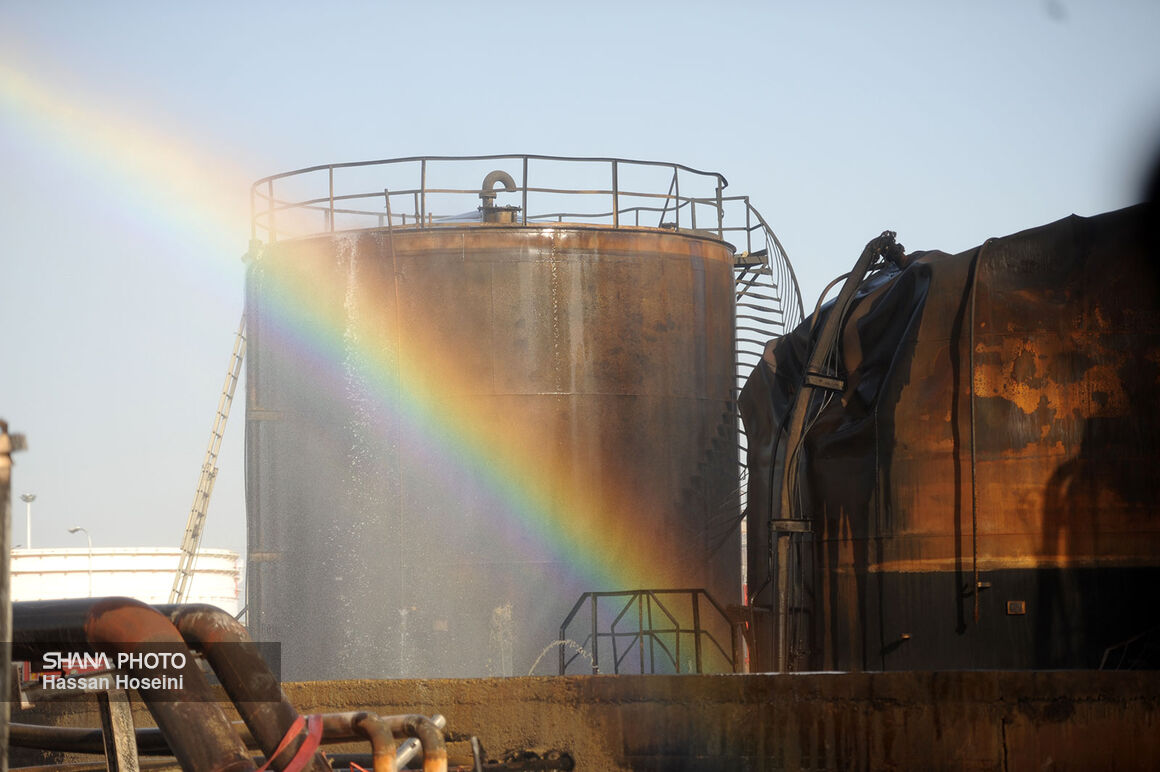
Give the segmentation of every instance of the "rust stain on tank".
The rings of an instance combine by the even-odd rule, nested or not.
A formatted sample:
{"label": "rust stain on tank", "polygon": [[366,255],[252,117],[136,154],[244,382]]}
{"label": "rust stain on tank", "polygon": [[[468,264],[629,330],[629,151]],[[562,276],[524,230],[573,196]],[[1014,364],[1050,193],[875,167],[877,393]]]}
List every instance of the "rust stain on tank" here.
{"label": "rust stain on tank", "polygon": [[[802,443],[797,499],[814,529],[801,591],[803,637],[810,641],[813,668],[970,667],[1097,667],[1103,649],[1153,626],[1130,598],[1132,587],[1155,587],[1160,579],[1160,401],[1160,289],[1155,280],[1156,258],[1139,238],[1143,209],[1131,208],[1091,218],[1074,217],[998,239],[960,254],[922,253],[898,271],[887,269],[863,282],[842,330],[844,393],[816,410]],[[809,332],[804,326],[765,351],[765,373],[751,379],[745,390],[764,389],[776,427],[809,351]],[[766,545],[750,524],[750,570],[763,570]],[[1025,600],[1028,614],[1008,619],[995,598]],[[898,634],[925,630],[897,647]],[[750,573],[750,587],[764,582]],[[974,587],[984,581],[991,594]]]}
{"label": "rust stain on tank", "polygon": [[[533,540],[537,526],[486,482],[502,475],[539,497],[522,506],[560,519],[574,533],[595,534],[607,565],[642,567],[650,586],[705,586],[718,598],[740,595],[739,537],[734,531],[716,551],[707,533],[722,501],[737,488],[735,455],[713,450],[718,436],[736,431],[731,409],[734,340],[732,248],[723,241],[656,229],[608,229],[564,224],[554,227],[478,226],[367,231],[353,237],[319,236],[273,245],[254,268],[252,300],[255,402],[282,406],[285,420],[251,436],[251,473],[272,482],[255,486],[250,513],[268,543],[250,542],[254,552],[285,548],[286,562],[254,564],[249,589],[263,636],[297,644],[287,671],[302,675],[310,658],[324,663],[328,673],[355,675],[359,669],[448,675],[485,675],[491,610],[511,602],[517,621],[514,661],[527,667],[551,639],[579,594],[570,569]],[[340,366],[343,389],[327,390],[275,336],[264,336],[262,322],[273,324],[269,294],[279,281],[308,282],[332,327],[362,337]],[[480,448],[486,473],[428,461],[403,410],[412,394],[439,408],[441,442],[454,445],[461,429]],[[331,621],[322,632],[286,629],[293,607]],[[387,588],[379,588],[372,570],[392,550]],[[390,355],[365,363],[361,347],[369,341]],[[426,660],[399,664],[403,652],[419,651]]]}
{"label": "rust stain on tank", "polygon": [[[1070,417],[1085,417],[1120,414],[1126,410],[1130,401],[1119,373],[1128,355],[1099,345],[1098,338],[1077,335],[1070,340],[1013,336],[985,339],[976,342],[973,386],[977,398],[1003,398],[1027,415],[1040,414],[1046,417],[1039,440],[1046,440],[1054,421]],[[1090,338],[1082,348],[1077,344],[1080,337]]]}

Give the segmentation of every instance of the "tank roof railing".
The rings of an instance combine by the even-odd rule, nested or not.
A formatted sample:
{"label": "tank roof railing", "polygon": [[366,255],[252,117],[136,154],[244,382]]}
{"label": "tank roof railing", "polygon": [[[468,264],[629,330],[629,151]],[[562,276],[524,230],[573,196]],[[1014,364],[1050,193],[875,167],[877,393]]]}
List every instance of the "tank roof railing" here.
{"label": "tank roof railing", "polygon": [[[278,224],[278,214],[288,212],[312,212],[322,216],[322,222],[306,226],[309,234],[372,227],[387,223],[386,203],[399,197],[410,198],[413,205],[409,225],[424,227],[463,219],[455,214],[437,217],[428,205],[428,197],[440,194],[479,196],[480,188],[433,187],[428,181],[428,165],[443,162],[465,163],[476,161],[519,161],[522,167],[521,182],[516,188],[496,193],[520,193],[522,205],[527,203],[528,194],[543,194],[610,197],[612,208],[604,213],[582,213],[588,220],[611,216],[615,226],[618,212],[633,208],[620,206],[619,199],[652,198],[665,200],[665,206],[658,209],[664,215],[672,207],[678,219],[682,208],[698,204],[716,204],[728,181],[720,174],[700,171],[679,164],[611,158],[576,158],[525,155],[508,156],[418,157],[317,166],[264,178],[254,184],[252,191],[254,238],[262,228],[273,241],[286,226]],[[611,187],[594,189],[535,187],[528,184],[529,161],[556,163],[607,164],[611,171]],[[335,172],[375,166],[393,166],[419,163],[419,186],[387,189],[378,186],[371,192],[335,193]],[[632,167],[660,169],[672,174],[665,180],[669,189],[664,194],[622,189],[618,185],[618,171]],[[275,183],[313,181],[317,194],[311,198],[292,200],[275,192]],[[679,191],[682,171],[686,178],[697,177],[703,189],[707,180],[711,186],[712,196],[681,198]],[[383,208],[346,208],[341,202],[383,200]],[[549,212],[528,217],[528,206],[520,206],[523,223],[557,215]],[[374,218],[366,222],[338,225],[340,215]],[[316,177],[326,172],[326,188],[322,189]],[[303,235],[301,224],[295,222],[292,235]]]}
{"label": "tank roof railing", "polygon": [[[483,221],[481,194],[488,192],[491,203],[501,196],[510,204],[492,208],[512,212],[511,225],[533,226],[554,222],[618,228],[669,228],[690,234],[715,238],[735,247],[737,265],[771,272],[777,285],[792,287],[795,297],[788,299],[800,318],[801,301],[791,263],[776,235],[746,196],[725,196],[726,177],[675,163],[607,157],[573,157],[527,154],[523,155],[421,156],[312,166],[261,178],[251,188],[251,238],[269,240],[392,227],[431,229]],[[516,173],[502,172],[514,186],[485,191],[482,182],[506,165]],[[565,178],[589,183],[586,187],[562,188],[530,183]],[[480,179],[480,187],[449,187],[435,177],[461,184],[464,179]]]}
{"label": "tank roof railing", "polygon": [[[520,167],[514,190],[496,189],[520,212],[517,224],[532,225],[548,221],[574,221],[618,227],[668,227],[740,242],[734,245],[752,255],[755,232],[771,230],[745,197],[722,195],[728,183],[723,175],[673,163],[606,157],[574,157],[529,155],[423,156],[311,166],[262,178],[251,187],[252,238],[269,240],[393,226],[427,228],[453,225],[480,219],[478,209],[464,213],[464,199],[476,204],[482,188],[434,187],[429,179],[435,169],[448,164],[458,164],[460,180],[466,172],[462,168],[476,162],[515,162]],[[583,165],[590,169],[604,166],[605,186],[582,188],[549,187],[529,185],[529,167],[533,165]],[[400,187],[381,184],[399,176],[397,168],[416,165]],[[620,183],[652,176],[647,182],[658,186],[656,190],[634,189]],[[384,167],[373,188],[362,173],[369,167]],[[459,200],[460,205],[437,214],[436,208]],[[542,176],[562,176],[557,168]],[[604,201],[595,207],[577,204]],[[656,215],[655,224],[646,220]]]}

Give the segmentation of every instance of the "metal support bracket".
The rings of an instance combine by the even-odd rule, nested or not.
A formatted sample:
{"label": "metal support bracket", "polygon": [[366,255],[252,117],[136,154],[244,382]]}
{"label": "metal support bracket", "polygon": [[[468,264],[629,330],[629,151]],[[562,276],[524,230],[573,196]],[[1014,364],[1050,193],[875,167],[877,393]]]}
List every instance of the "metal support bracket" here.
{"label": "metal support bracket", "polygon": [[127,693],[123,690],[101,691],[96,695],[99,709],[108,772],[138,772],[139,768],[135,730],[131,708]]}
{"label": "metal support bracket", "polygon": [[811,386],[837,392],[843,392],[846,387],[846,383],[844,379],[831,375],[811,372],[807,372],[805,376],[805,384]]}
{"label": "metal support bracket", "polygon": [[737,267],[759,267],[767,264],[768,260],[768,249],[764,248],[753,252],[743,252],[735,256],[733,264]]}

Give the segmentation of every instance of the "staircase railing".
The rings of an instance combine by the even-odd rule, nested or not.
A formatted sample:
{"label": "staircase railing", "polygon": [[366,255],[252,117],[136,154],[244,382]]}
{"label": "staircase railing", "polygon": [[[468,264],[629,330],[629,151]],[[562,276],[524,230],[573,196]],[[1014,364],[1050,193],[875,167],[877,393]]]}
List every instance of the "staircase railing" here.
{"label": "staircase railing", "polygon": [[[563,676],[582,653],[588,656],[583,661],[594,673],[678,673],[737,672],[741,662],[739,633],[725,610],[703,589],[642,589],[616,592],[587,592],[582,594],[560,627],[560,641],[575,641],[581,651],[567,651],[561,646],[559,656],[559,673]],[[568,629],[585,608],[590,613],[581,640],[575,640]]]}

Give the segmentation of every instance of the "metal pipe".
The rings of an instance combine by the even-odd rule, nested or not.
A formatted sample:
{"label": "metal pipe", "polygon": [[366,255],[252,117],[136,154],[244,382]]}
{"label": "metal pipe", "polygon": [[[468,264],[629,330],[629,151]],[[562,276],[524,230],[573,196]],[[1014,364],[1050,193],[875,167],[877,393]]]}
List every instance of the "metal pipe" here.
{"label": "metal pipe", "polygon": [[751,238],[752,234],[751,217],[752,208],[748,196],[744,196],[743,199],[746,211],[746,224],[745,228],[746,232],[746,254],[752,253],[752,247]]}
{"label": "metal pipe", "polygon": [[[815,387],[808,377],[827,372],[826,364],[836,346],[846,315],[867,272],[878,258],[888,254],[901,253],[903,248],[895,242],[895,232],[886,231],[867,243],[839,293],[809,353],[802,381],[793,398],[786,437],[787,441],[776,518],[771,517],[771,524],[778,527],[770,531],[777,534],[777,563],[776,612],[777,638],[775,645],[776,672],[785,672],[788,665],[788,643],[787,638],[789,605],[788,570],[790,533],[802,530],[790,521],[809,521],[813,513],[798,513],[794,511],[791,490],[796,487],[798,472],[798,453],[804,440],[805,421]],[[747,218],[748,223],[748,200],[746,196]]]}
{"label": "metal pipe", "polygon": [[[11,746],[62,752],[100,754],[104,749],[103,729],[96,727],[81,728],[12,723]],[[141,756],[171,756],[170,748],[164,736],[158,729],[150,727],[139,727],[135,731],[137,749]],[[418,738],[411,737],[398,745],[395,760],[396,768],[404,768],[423,748]],[[241,730],[243,743],[249,748],[256,748],[257,744],[252,735],[244,731],[244,725],[235,722],[235,727]],[[348,741],[349,737],[326,734],[324,721],[323,744]],[[434,726],[441,730],[446,726],[446,718],[439,713],[430,718]]]}
{"label": "metal pipe", "polygon": [[[0,564],[0,643],[11,640],[12,622],[10,584],[11,514],[11,485],[12,453],[24,449],[25,443],[23,435],[9,435],[7,422],[0,418],[0,555],[4,556]],[[0,693],[4,698],[4,703],[0,708],[0,772],[8,772],[7,752],[11,703],[8,698],[12,676],[11,657],[11,647],[0,644]]]}
{"label": "metal pipe", "polygon": [[[11,723],[10,744],[13,746],[71,753],[86,753],[99,754],[104,752],[103,729],[94,727],[82,728],[49,726],[19,723]],[[171,751],[163,734],[156,729],[143,727],[135,730],[137,750],[142,755],[170,755]]]}
{"label": "metal pipe", "polygon": [[[108,768],[106,763],[103,759],[98,761],[82,762],[73,762],[65,764],[51,764],[19,767],[19,772],[108,772]],[[181,767],[171,758],[169,759],[158,759],[142,764],[140,768],[152,772],[181,772]]]}
{"label": "metal pipe", "polygon": [[395,737],[412,737],[418,740],[422,748],[424,772],[447,772],[448,764],[446,746],[442,732],[432,720],[423,715],[411,714],[384,718]]}
{"label": "metal pipe", "polygon": [[384,189],[384,193],[386,213],[386,226],[388,234],[388,239],[393,262],[395,254],[393,235],[392,213],[390,201],[390,193],[389,189]]}
{"label": "metal pipe", "polygon": [[505,171],[501,170],[493,170],[485,176],[481,186],[481,198],[486,194],[491,194],[495,192],[494,187],[497,182],[503,184],[506,192],[514,192],[517,188],[515,182],[511,175]]}
{"label": "metal pipe", "polygon": [[592,653],[592,675],[598,674],[599,648],[598,619],[598,599],[596,594],[592,594],[591,599],[591,631],[593,652]]}
{"label": "metal pipe", "polygon": [[654,596],[650,592],[647,596],[647,617],[649,633],[649,660],[650,674],[655,674],[656,670],[655,646],[656,642],[656,635],[653,625],[653,617],[652,612]]}
{"label": "metal pipe", "polygon": [[433,161],[481,161],[529,159],[548,161],[579,162],[605,162],[614,161],[639,166],[649,166],[680,169],[695,175],[716,178],[722,188],[727,187],[728,180],[720,173],[701,170],[681,164],[676,164],[669,162],[602,156],[561,156],[537,154],[507,155],[492,155],[469,155],[449,156],[441,155],[415,156],[317,165],[271,175],[257,180],[254,185],[263,184],[270,180],[278,180],[319,171],[332,166],[337,169],[358,168],[363,167]]}
{"label": "metal pipe", "polygon": [[420,193],[420,203],[421,213],[420,228],[423,228],[423,221],[427,219],[426,184],[427,160],[423,159],[420,164],[421,170]]}
{"label": "metal pipe", "polygon": [[696,674],[702,674],[703,670],[701,632],[699,602],[699,595],[695,590],[691,595],[693,622],[695,660]]}
{"label": "metal pipe", "polygon": [[639,664],[639,671],[641,675],[645,674],[644,637],[644,596],[640,593],[636,593],[635,598],[637,603],[638,619],[638,636]]}
{"label": "metal pipe", "polygon": [[31,550],[33,546],[31,536],[31,511],[32,503],[37,499],[35,494],[26,493],[21,495],[21,499],[26,505],[26,535],[25,548]]}
{"label": "metal pipe", "polygon": [[723,203],[723,186],[719,183],[716,190],[717,224],[718,239],[724,240],[724,229],[723,222],[724,218]]}
{"label": "metal pipe", "polygon": [[741,655],[739,645],[739,624],[730,618],[730,655],[733,673],[747,672],[743,669],[743,658]]}
{"label": "metal pipe", "polygon": [[664,223],[664,218],[666,214],[670,203],[673,197],[674,187],[676,183],[676,178],[677,172],[675,166],[673,169],[673,177],[670,183],[670,185],[664,197],[664,206],[661,211],[660,215],[658,219],[657,227],[663,227]]}
{"label": "metal pipe", "polygon": [[378,715],[368,713],[354,723],[353,728],[362,734],[371,743],[372,749],[373,772],[397,772],[396,755],[396,747],[393,734],[389,727]]}
{"label": "metal pipe", "polygon": [[[271,760],[274,770],[284,769],[306,740],[305,734],[291,740],[279,754],[273,755],[299,717],[299,713],[290,702],[244,627],[233,616],[218,608],[207,604],[159,605],[158,611],[169,619],[187,644],[205,656],[259,747]],[[320,752],[316,752],[307,768],[316,772],[328,772],[330,767]]]}
{"label": "metal pipe", "polygon": [[778,531],[777,536],[776,550],[777,594],[776,621],[777,627],[775,657],[775,672],[784,673],[788,668],[788,594],[789,572],[788,566],[790,533],[785,531]]}
{"label": "metal pipe", "polygon": [[[422,747],[420,741],[416,738],[412,737],[405,740],[399,746],[396,757],[396,765],[401,768],[405,768],[410,761],[419,753]],[[431,717],[432,723],[441,731],[446,725],[446,720],[444,716],[440,714],[436,714]]]}
{"label": "metal pipe", "polygon": [[330,166],[328,169],[329,175],[329,215],[328,220],[330,233],[334,231],[334,216],[335,212],[334,205],[334,167]]}
{"label": "metal pipe", "polygon": [[[231,725],[178,631],[168,619],[156,610],[135,599],[112,598],[35,601],[14,604],[13,650],[27,655],[39,653],[45,644],[55,647],[68,644],[115,658],[120,654],[143,655],[163,651],[184,656],[184,666],[167,668],[167,675],[180,676],[178,689],[167,685],[137,689],[183,769],[201,772],[248,772],[255,769],[242,741]],[[120,671],[134,678],[157,678],[157,670],[147,670],[131,663]]]}
{"label": "metal pipe", "polygon": [[271,243],[277,241],[276,222],[276,206],[274,196],[274,179],[268,180],[268,236]]}
{"label": "metal pipe", "polygon": [[447,755],[445,742],[441,731],[434,721],[422,715],[404,715],[380,717],[365,711],[322,715],[323,732],[328,741],[365,738],[368,727],[373,726],[373,721],[377,721],[396,738],[411,737],[418,739],[422,749],[424,772],[447,772]]}
{"label": "metal pipe", "polygon": [[968,390],[970,429],[970,454],[972,554],[973,592],[973,622],[978,623],[980,619],[980,591],[981,587],[978,563],[978,543],[976,451],[976,422],[975,399],[975,322],[976,292],[979,272],[982,266],[982,258],[992,239],[988,239],[979,249],[973,262],[971,274],[970,296],[971,300],[969,327],[969,386]]}
{"label": "metal pipe", "polygon": [[613,220],[613,228],[619,228],[619,195],[618,172],[618,161],[612,160],[612,187],[613,205],[612,210]]}
{"label": "metal pipe", "polygon": [[91,535],[86,528],[80,526],[76,526],[68,529],[69,534],[74,534],[78,532],[84,532],[86,536],[88,549],[88,596],[93,597],[93,547]]}
{"label": "metal pipe", "polygon": [[528,159],[525,155],[522,159],[522,225],[527,226],[527,215],[528,207],[527,203],[528,191]]}

